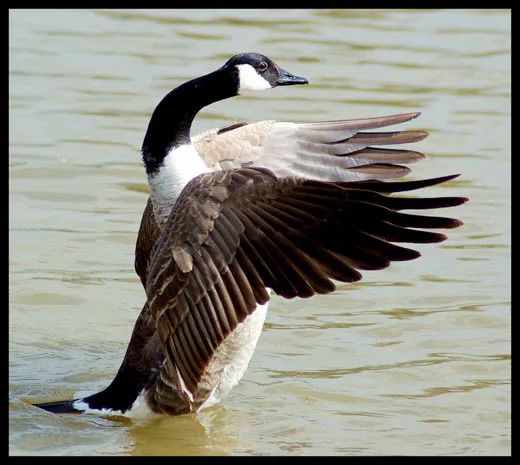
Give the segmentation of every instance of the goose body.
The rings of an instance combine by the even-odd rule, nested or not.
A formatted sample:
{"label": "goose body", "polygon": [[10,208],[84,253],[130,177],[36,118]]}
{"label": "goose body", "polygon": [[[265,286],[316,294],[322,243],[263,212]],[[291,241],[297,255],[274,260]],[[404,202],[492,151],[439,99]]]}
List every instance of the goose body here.
{"label": "goose body", "polygon": [[361,279],[360,270],[383,269],[392,261],[416,259],[420,253],[392,242],[431,243],[443,241],[447,236],[427,229],[458,227],[462,222],[450,218],[402,213],[406,209],[434,209],[459,205],[468,199],[460,197],[414,198],[391,197],[394,192],[414,190],[447,181],[456,176],[395,183],[380,180],[404,176],[410,170],[401,165],[423,159],[423,155],[414,151],[376,147],[419,141],[427,135],[422,131],[366,132],[417,118],[418,112],[366,119],[302,123],[270,121],[239,123],[191,137],[190,126],[197,112],[208,104],[249,91],[258,91],[281,85],[306,84],[306,80],[285,71],[261,54],[239,54],[212,73],[183,84],[166,95],[153,112],[143,144],[143,158],[151,193],[142,217],[136,245],[135,267],[148,297],[137,320],[122,364],[112,383],[105,390],[81,399],[37,404],[54,413],[76,413],[95,410],[125,412],[131,409],[139,393],[144,395],[148,406],[155,412],[175,415],[193,412],[217,403],[238,383],[246,370],[262,330],[271,292],[286,298],[309,297],[334,291],[334,281],[351,282]]}

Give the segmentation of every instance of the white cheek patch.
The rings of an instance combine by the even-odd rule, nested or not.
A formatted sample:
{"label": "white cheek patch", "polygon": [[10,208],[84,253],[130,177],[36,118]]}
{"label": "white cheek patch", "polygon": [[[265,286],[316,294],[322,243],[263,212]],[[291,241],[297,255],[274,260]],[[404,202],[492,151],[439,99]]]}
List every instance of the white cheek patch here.
{"label": "white cheek patch", "polygon": [[256,71],[251,65],[247,64],[237,65],[239,72],[239,93],[241,93],[245,90],[256,91],[264,90],[268,89],[272,87],[270,83],[256,72]]}

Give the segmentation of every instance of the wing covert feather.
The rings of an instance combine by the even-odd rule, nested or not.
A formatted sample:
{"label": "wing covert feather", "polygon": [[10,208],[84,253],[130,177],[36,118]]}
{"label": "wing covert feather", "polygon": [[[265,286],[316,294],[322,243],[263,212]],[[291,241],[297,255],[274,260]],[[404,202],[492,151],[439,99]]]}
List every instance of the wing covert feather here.
{"label": "wing covert feather", "polygon": [[[416,162],[424,158],[423,154],[415,151],[398,148],[382,148],[377,146],[386,145],[406,144],[424,139],[428,134],[422,131],[365,132],[371,129],[376,129],[405,122],[417,117],[421,113],[408,113],[383,117],[306,123],[297,123],[268,120],[250,123],[236,123],[218,130],[210,130],[191,139],[196,149],[210,168],[224,170],[254,165],[267,168],[275,172],[277,176],[299,176],[327,181],[353,181],[377,178],[394,178],[406,175],[409,169],[399,165]],[[385,165],[384,169],[379,165]]]}

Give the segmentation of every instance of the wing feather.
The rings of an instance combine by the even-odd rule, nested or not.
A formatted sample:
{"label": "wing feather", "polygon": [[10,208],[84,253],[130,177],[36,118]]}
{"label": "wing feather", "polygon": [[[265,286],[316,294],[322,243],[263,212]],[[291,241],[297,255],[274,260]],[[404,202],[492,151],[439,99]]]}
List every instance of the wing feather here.
{"label": "wing feather", "polygon": [[401,213],[405,209],[433,209],[456,206],[467,200],[459,197],[415,198],[390,197],[387,193],[424,187],[453,179],[449,177],[399,183],[371,182],[325,182],[294,177],[281,179],[265,168],[243,168],[236,170],[204,174],[190,182],[179,198],[152,255],[146,280],[149,311],[155,320],[165,359],[153,395],[153,404],[165,411],[174,411],[181,399],[189,399],[194,405],[204,402],[212,388],[204,374],[208,364],[220,345],[255,308],[269,299],[268,288],[285,297],[308,297],[318,293],[327,294],[335,289],[333,279],[349,282],[361,279],[360,269],[372,270],[384,268],[392,262],[417,258],[419,252],[393,242],[428,243],[440,242],[447,237],[442,234],[418,229],[454,228],[462,224],[459,220],[443,217]]}
{"label": "wing feather", "polygon": [[[402,164],[413,163],[425,157],[416,151],[375,147],[373,146],[404,144],[420,141],[428,135],[425,131],[365,132],[370,129],[376,129],[406,122],[417,117],[421,113],[407,113],[382,117],[361,119],[303,123],[282,122],[269,120],[250,123],[237,123],[221,129],[208,131],[192,139],[195,148],[209,167],[218,170],[237,168],[251,165],[264,167],[274,171],[277,176],[300,176],[328,181],[354,181],[376,177],[396,178],[406,175],[409,170],[401,166],[392,167],[395,163]],[[387,164],[387,168],[380,168],[380,164]]]}
{"label": "wing feather", "polygon": [[[193,138],[193,144],[208,166],[216,170],[238,168],[252,164],[273,170],[279,176],[297,176],[328,181],[361,181],[402,177],[409,173],[410,169],[401,165],[415,162],[425,157],[420,152],[393,148],[374,147],[373,145],[401,144],[418,141],[428,135],[421,131],[365,132],[371,130],[406,122],[417,117],[421,113],[408,113],[374,118],[302,123],[290,123],[267,120],[253,123],[235,123],[221,129],[207,131]],[[155,220],[152,204],[149,197],[141,222],[135,250],[135,269],[144,286],[152,251],[162,230]],[[198,207],[204,214],[194,228],[194,235],[198,228],[206,229],[208,225],[202,224],[204,220],[210,224],[218,202],[218,198],[209,198]],[[175,260],[182,261],[183,256],[179,254]],[[185,267],[191,266],[187,261]]]}

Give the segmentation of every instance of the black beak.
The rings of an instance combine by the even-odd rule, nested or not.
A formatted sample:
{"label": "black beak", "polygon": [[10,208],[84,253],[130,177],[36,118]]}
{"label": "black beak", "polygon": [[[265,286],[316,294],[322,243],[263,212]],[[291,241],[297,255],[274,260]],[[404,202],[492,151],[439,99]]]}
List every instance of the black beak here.
{"label": "black beak", "polygon": [[306,78],[297,76],[286,71],[281,68],[278,68],[279,76],[276,82],[277,85],[291,85],[304,84],[308,84],[308,80]]}

